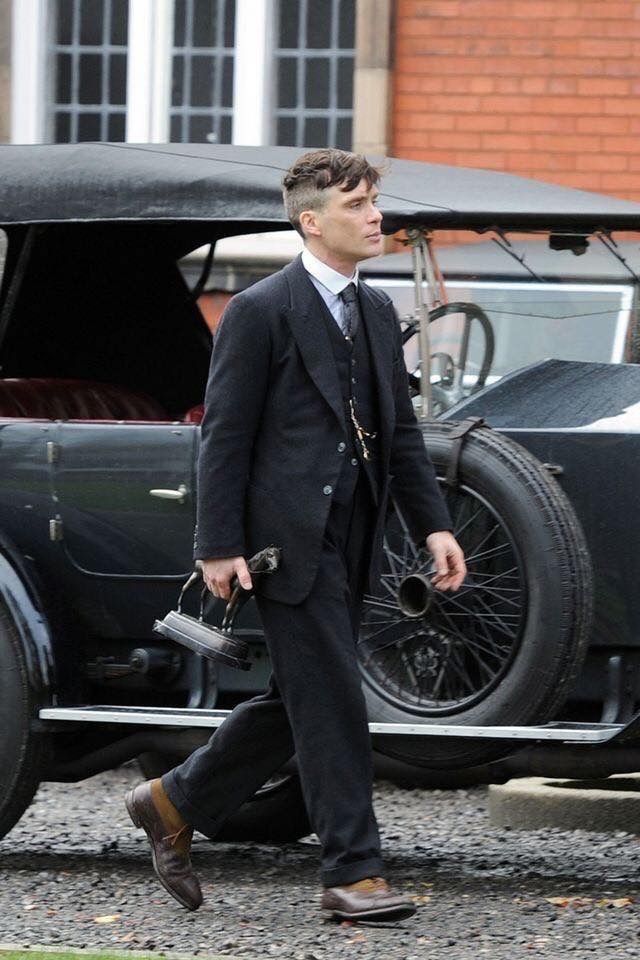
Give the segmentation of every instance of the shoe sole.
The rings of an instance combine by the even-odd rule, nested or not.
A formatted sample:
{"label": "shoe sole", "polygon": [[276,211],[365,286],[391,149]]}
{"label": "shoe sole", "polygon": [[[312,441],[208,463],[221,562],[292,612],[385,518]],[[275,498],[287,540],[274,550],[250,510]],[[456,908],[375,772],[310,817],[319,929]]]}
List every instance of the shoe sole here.
{"label": "shoe sole", "polygon": [[168,885],[157,869],[157,864],[154,844],[147,828],[135,807],[134,794],[134,790],[127,792],[125,799],[125,804],[129,817],[136,828],[143,829],[149,842],[151,853],[153,869],[159,881],[163,887],[176,901],[189,910],[193,911],[197,910],[200,904],[195,905],[181,898],[177,892]]}
{"label": "shoe sole", "polygon": [[356,912],[342,911],[329,908],[323,908],[324,912],[329,916],[337,920],[366,921],[379,921],[383,920],[396,921],[406,919],[416,914],[416,908],[410,905],[391,908],[381,908],[377,910],[371,910]]}

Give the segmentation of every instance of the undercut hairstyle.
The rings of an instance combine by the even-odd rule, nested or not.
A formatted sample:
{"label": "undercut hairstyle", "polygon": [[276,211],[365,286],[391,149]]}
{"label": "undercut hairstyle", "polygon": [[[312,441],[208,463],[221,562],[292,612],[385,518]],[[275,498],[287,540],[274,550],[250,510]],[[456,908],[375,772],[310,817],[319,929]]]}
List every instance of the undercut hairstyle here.
{"label": "undercut hairstyle", "polygon": [[300,214],[306,210],[321,211],[327,203],[326,189],[335,185],[345,192],[355,189],[363,178],[369,189],[378,183],[383,171],[373,165],[362,155],[333,148],[328,148],[308,152],[298,158],[285,174],[283,180],[283,198],[286,214],[293,227],[304,238],[304,232],[300,223]]}

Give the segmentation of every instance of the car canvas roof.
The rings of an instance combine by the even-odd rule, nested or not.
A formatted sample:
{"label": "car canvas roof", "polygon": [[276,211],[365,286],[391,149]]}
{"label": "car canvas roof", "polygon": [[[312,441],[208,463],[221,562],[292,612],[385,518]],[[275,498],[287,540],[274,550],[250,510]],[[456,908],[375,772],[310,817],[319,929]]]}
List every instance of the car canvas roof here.
{"label": "car canvas roof", "polygon": [[[86,143],[50,145],[0,146],[0,225],[81,222],[197,222],[226,221],[230,233],[287,226],[282,207],[281,188],[282,174],[302,152],[300,148],[195,144],[131,144]],[[409,225],[439,228],[485,230],[493,228],[558,230],[639,229],[640,204],[499,172],[438,165],[400,159],[387,159],[380,205],[384,215],[384,228],[388,233]]]}

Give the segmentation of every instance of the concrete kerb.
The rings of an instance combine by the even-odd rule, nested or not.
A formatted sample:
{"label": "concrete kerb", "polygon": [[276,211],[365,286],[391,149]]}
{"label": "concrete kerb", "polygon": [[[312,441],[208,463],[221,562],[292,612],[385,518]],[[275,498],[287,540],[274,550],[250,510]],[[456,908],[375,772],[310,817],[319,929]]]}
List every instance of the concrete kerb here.
{"label": "concrete kerb", "polygon": [[[66,954],[88,957],[120,957],[124,960],[148,960],[162,957],[168,960],[241,960],[241,958],[232,956],[201,952],[197,954],[185,952],[178,952],[163,950],[125,950],[121,948],[97,947],[90,946],[83,948],[68,946],[62,943],[53,945],[27,944],[23,942],[14,943],[0,943],[0,960],[4,954],[10,953],[37,954],[41,953],[50,954]],[[247,960],[246,953],[242,960]]]}
{"label": "concrete kerb", "polygon": [[538,777],[515,779],[501,785],[491,785],[489,789],[489,818],[494,825],[531,830],[552,827],[568,830],[581,829],[591,831],[640,833],[640,774],[616,774],[606,779],[592,780],[575,780]]}

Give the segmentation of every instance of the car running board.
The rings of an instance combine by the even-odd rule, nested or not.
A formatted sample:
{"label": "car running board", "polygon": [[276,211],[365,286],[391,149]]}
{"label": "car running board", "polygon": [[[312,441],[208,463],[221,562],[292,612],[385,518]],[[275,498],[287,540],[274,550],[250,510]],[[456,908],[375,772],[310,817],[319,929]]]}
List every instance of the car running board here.
{"label": "car running board", "polygon": [[[535,741],[552,741],[568,743],[602,744],[613,741],[624,742],[640,741],[640,713],[627,724],[613,723],[585,723],[557,721],[538,726],[477,726],[434,724],[369,722],[370,733],[378,735],[421,736],[452,738]],[[215,728],[221,725],[231,712],[230,710],[95,705],[91,706],[48,707],[39,709],[39,717],[43,721],[119,724],[203,728]]]}

